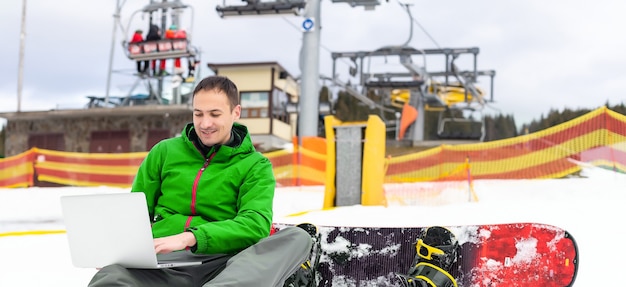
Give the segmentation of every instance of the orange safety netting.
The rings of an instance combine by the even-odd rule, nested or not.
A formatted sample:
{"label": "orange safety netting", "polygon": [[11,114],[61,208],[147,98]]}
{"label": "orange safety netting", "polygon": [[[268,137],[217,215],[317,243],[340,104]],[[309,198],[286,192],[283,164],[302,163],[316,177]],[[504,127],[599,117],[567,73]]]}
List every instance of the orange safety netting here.
{"label": "orange safety netting", "polygon": [[0,187],[28,187],[33,185],[33,178],[34,174],[33,161],[36,155],[32,149],[23,153],[8,158],[0,159]]}
{"label": "orange safety netting", "polygon": [[468,158],[471,162],[469,167],[472,179],[520,179],[561,178],[578,172],[582,168],[575,162],[580,161],[622,172],[626,171],[626,116],[614,112],[604,107],[562,124],[534,133],[503,140],[483,143],[457,145],[453,146],[444,145],[421,152],[389,159],[385,183],[448,180],[465,180],[467,176],[459,172],[455,177],[453,172]]}
{"label": "orange safety netting", "polygon": [[317,137],[303,137],[301,144],[296,137],[293,140],[294,151],[283,150],[263,154],[272,162],[275,177],[277,182],[277,186],[291,186],[314,185],[324,185],[326,177],[326,139]]}
{"label": "orange safety netting", "polygon": [[[581,170],[578,161],[626,173],[626,117],[603,107],[570,121],[542,131],[513,138],[491,142],[459,145],[444,145],[421,152],[387,159],[384,180],[385,184],[431,181],[463,181],[471,183],[472,179],[514,179],[559,178],[571,175]],[[61,152],[34,148],[21,154],[0,160],[0,187],[22,187],[33,186],[33,177],[37,176],[37,180],[72,186],[91,186],[102,185],[129,187],[140,164],[147,152],[112,154]],[[294,151],[281,150],[265,154],[272,163],[278,186],[324,185],[326,181],[326,138],[303,138],[300,149],[296,142]]]}
{"label": "orange safety netting", "polygon": [[33,148],[37,155],[35,162],[35,169],[38,181],[43,181],[72,186],[101,186],[99,185],[122,187],[127,187],[131,185],[139,166],[147,154],[146,152],[107,154],[103,153],[77,153],[48,150]]}

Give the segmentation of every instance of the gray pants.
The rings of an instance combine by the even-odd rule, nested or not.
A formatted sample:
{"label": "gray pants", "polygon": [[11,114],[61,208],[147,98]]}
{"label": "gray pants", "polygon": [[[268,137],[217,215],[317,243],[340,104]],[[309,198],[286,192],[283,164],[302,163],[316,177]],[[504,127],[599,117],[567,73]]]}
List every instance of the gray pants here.
{"label": "gray pants", "polygon": [[124,287],[137,286],[155,287],[160,286],[188,286],[217,287],[236,286],[240,287],[277,286],[283,286],[285,280],[298,269],[300,265],[308,259],[312,243],[310,235],[300,228],[292,227],[282,230],[233,256],[224,254],[210,255],[187,255],[202,258],[203,264],[194,266],[160,269],[130,269],[117,265],[106,266],[96,273],[89,284],[90,287],[105,286],[109,287],[116,286]]}

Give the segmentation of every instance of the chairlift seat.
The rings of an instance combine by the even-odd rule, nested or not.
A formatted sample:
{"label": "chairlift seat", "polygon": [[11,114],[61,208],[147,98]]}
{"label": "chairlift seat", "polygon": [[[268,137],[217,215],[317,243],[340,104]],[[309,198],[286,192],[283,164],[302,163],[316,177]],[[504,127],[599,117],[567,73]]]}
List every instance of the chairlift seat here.
{"label": "chairlift seat", "polygon": [[133,43],[128,43],[128,55],[130,59],[138,61],[167,59],[188,57],[195,56],[196,52],[189,44],[187,39],[164,39],[157,41],[152,41]]}
{"label": "chairlift seat", "polygon": [[444,118],[440,120],[438,126],[437,134],[440,139],[457,139],[478,140],[482,140],[483,134],[484,123],[482,121],[478,121],[469,119],[457,118]]}

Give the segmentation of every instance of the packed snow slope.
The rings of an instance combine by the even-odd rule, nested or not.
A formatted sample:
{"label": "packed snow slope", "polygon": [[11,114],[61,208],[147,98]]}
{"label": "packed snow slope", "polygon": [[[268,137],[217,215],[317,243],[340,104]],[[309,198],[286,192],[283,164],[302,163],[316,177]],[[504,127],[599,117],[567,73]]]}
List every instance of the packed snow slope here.
{"label": "packed snow slope", "polygon": [[[320,225],[417,227],[415,226],[532,222],[556,225],[569,231],[578,243],[579,251],[579,268],[575,286],[615,285],[615,278],[607,274],[621,274],[621,260],[626,257],[626,249],[619,246],[626,234],[621,224],[626,216],[626,175],[597,168],[587,168],[583,178],[536,180],[476,180],[474,186],[479,202],[461,202],[432,206],[351,206],[322,210],[323,187],[306,187],[276,188],[274,222],[289,223],[311,222]],[[0,286],[86,286],[96,270],[72,267],[58,198],[63,195],[102,193],[129,192],[128,189],[101,187],[90,188],[74,187],[54,188],[0,189],[0,252],[2,259],[0,265]]]}

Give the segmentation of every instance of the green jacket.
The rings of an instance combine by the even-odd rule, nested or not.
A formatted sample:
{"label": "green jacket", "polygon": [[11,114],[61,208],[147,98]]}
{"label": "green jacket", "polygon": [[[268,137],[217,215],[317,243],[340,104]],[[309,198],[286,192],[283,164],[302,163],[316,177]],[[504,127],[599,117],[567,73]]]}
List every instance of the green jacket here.
{"label": "green jacket", "polygon": [[183,130],[181,136],[164,140],[153,147],[140,166],[132,187],[131,192],[145,192],[148,204],[148,210],[153,222],[152,231],[155,238],[173,235],[186,231],[191,231],[197,239],[197,244],[191,251],[204,254],[235,253],[252,245],[269,235],[273,214],[272,210],[275,182],[271,162],[254,148],[246,127],[238,124],[233,125],[233,136],[241,142],[234,147],[224,145],[210,148],[205,156],[193,142],[198,137],[191,122]]}

